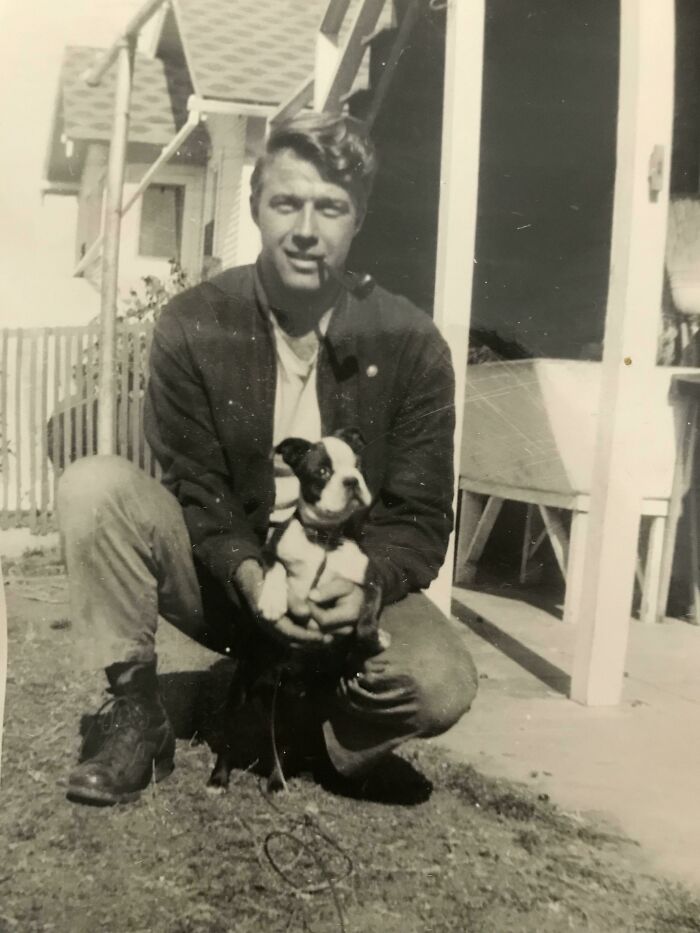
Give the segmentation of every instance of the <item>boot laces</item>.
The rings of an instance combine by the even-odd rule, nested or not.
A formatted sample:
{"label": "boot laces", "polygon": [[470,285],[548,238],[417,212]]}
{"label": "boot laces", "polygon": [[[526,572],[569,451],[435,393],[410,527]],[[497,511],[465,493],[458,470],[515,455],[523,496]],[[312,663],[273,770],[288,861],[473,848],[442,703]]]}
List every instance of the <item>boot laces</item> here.
{"label": "boot laces", "polygon": [[93,758],[109,751],[116,752],[123,746],[131,749],[133,757],[137,757],[144,744],[145,735],[151,724],[148,713],[142,702],[132,696],[118,694],[107,699],[97,711],[83,741],[81,749],[81,759],[93,740],[99,747]]}

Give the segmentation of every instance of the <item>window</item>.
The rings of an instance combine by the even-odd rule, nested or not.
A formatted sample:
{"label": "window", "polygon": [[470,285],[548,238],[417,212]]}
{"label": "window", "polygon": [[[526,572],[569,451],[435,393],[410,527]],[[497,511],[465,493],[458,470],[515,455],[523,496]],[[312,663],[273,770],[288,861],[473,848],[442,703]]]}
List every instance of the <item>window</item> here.
{"label": "window", "polygon": [[180,260],[184,195],[184,185],[151,185],[145,191],[142,198],[140,235],[139,240],[139,255]]}

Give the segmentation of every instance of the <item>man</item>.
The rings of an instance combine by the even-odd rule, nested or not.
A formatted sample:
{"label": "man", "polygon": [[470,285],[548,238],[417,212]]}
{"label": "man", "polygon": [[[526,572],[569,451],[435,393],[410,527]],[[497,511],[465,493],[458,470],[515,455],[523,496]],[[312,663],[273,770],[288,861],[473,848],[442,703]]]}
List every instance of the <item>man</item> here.
{"label": "man", "polygon": [[376,162],[371,145],[351,118],[305,113],[274,130],[252,176],[251,208],[263,244],[257,265],[232,269],[175,297],[159,318],[153,342],[146,416],[146,435],[163,470],[163,486],[121,458],[90,458],[73,463],[61,480],[58,505],[75,618],[86,625],[115,699],[111,727],[99,752],[76,767],[69,778],[70,798],[108,804],[135,798],[151,779],[166,776],[173,768],[174,738],[157,688],[155,634],[159,614],[201,643],[233,658],[274,643],[290,652],[315,652],[320,670],[324,651],[353,630],[365,593],[356,583],[340,580],[309,604],[318,626],[302,627],[287,617],[269,623],[255,612],[262,581],[261,550],[271,527],[289,514],[298,493],[295,477],[271,455],[276,443],[291,435],[314,441],[342,427],[358,427],[366,441],[361,465],[374,500],[361,538],[383,606],[381,624],[392,644],[351,677],[339,677],[328,694],[316,699],[322,750],[331,769],[347,778],[366,773],[382,756],[408,738],[438,734],[452,725],[469,707],[477,689],[472,661],[453,628],[422,593],[443,562],[452,521],[454,390],[449,351],[430,319],[407,301],[376,287],[368,294],[353,294],[340,284],[350,246],[363,221]]}

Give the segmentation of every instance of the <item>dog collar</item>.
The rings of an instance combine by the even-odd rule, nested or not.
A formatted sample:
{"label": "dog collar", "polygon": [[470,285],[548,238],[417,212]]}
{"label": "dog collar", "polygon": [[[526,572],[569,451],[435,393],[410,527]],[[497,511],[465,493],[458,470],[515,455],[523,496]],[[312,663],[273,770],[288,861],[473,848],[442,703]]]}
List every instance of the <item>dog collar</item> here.
{"label": "dog collar", "polygon": [[335,527],[327,529],[319,527],[305,525],[297,512],[296,517],[300,522],[307,540],[313,544],[317,544],[327,550],[332,550],[338,547],[342,538],[342,529]]}

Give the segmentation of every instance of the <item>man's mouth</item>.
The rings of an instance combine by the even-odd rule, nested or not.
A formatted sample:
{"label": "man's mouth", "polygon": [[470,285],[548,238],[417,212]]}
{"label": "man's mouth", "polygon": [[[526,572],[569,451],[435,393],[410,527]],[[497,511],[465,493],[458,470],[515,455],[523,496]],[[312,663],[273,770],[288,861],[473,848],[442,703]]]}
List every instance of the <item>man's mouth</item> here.
{"label": "man's mouth", "polygon": [[284,252],[290,262],[294,267],[303,271],[314,272],[318,272],[323,262],[323,257],[314,255],[289,251]]}

